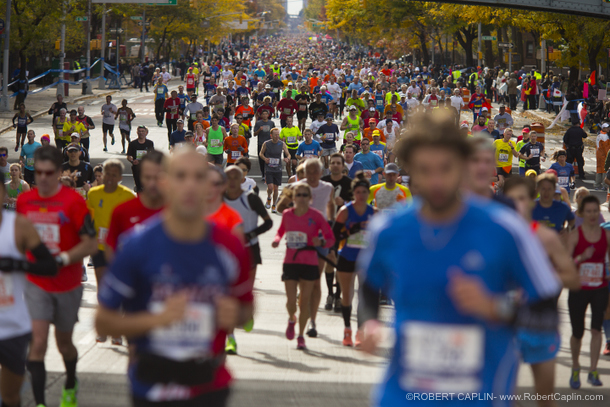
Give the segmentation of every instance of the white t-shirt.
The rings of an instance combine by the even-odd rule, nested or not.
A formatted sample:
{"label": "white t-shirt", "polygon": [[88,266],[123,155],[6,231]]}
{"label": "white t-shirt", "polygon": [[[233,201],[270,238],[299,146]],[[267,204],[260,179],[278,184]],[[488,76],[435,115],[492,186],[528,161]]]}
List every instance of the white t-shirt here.
{"label": "white t-shirt", "polygon": [[171,75],[167,72],[165,72],[161,74],[164,85],[165,83],[166,85],[171,78]]}
{"label": "white t-shirt", "polygon": [[341,96],[342,90],[341,92],[341,88],[336,82],[333,84],[329,83],[326,85],[328,91],[331,95],[333,97],[333,101],[338,102]]}
{"label": "white t-shirt", "polygon": [[251,191],[256,187],[256,183],[253,179],[249,177],[245,177],[245,181],[241,184],[241,187],[242,191],[247,192]]}
{"label": "white t-shirt", "polygon": [[451,106],[453,106],[459,113],[461,110],[463,105],[464,106],[465,104],[463,98],[460,96],[451,96],[450,101],[451,99]]}
{"label": "white t-shirt", "polygon": [[415,88],[413,87],[409,87],[407,91],[407,94],[411,94],[414,98],[420,97],[419,96],[421,92],[421,88],[417,86]]}
{"label": "white t-shirt", "polygon": [[321,142],[321,138],[316,134],[319,129],[322,125],[326,124],[326,121],[318,122],[320,121],[316,120],[311,123],[310,128],[312,131],[314,135],[314,140]]}
{"label": "white t-shirt", "polygon": [[115,118],[114,118],[117,111],[117,107],[113,104],[112,103],[110,104],[106,104],[102,105],[102,109],[101,107],[103,118],[103,122],[104,124],[113,125],[115,124]]}

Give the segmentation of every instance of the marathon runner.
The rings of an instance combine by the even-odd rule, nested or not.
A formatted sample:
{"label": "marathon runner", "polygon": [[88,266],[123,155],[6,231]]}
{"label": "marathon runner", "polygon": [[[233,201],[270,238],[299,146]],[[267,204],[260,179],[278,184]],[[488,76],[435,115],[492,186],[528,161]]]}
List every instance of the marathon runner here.
{"label": "marathon runner", "polygon": [[[19,110],[13,117],[12,122],[13,128],[16,128],[16,141],[15,152],[17,152],[24,144],[26,136],[28,132],[27,126],[34,121],[34,120],[27,110],[25,110],[25,104],[20,102],[19,106]],[[14,122],[17,120],[17,123]]]}
{"label": "marathon runner", "polygon": [[386,182],[372,186],[370,189],[370,194],[368,198],[368,203],[373,205],[378,211],[385,213],[392,213],[401,208],[396,204],[411,201],[412,197],[411,193],[408,187],[398,184],[397,182],[400,172],[399,166],[394,163],[388,163],[385,167],[383,172]]}
{"label": "marathon runner", "polygon": [[132,172],[134,179],[135,186],[134,188],[134,192],[138,193],[142,191],[142,187],[140,175],[141,161],[146,154],[154,149],[154,141],[147,139],[148,131],[147,126],[140,125],[137,129],[137,138],[129,143],[127,151],[127,159],[132,165]]}
{"label": "marathon runner", "polygon": [[121,134],[122,150],[122,154],[125,154],[126,150],[126,140],[128,146],[130,142],[131,123],[135,119],[136,115],[131,108],[127,106],[127,100],[123,99],[121,103],[121,107],[117,111],[115,116],[115,120],[119,117],[119,129]]}
{"label": "marathon runner", "polygon": [[[107,153],[107,135],[110,135],[111,139],[111,145],[114,145],[115,142],[114,133],[115,118],[118,111],[117,107],[112,102],[112,96],[108,95],[106,98],[106,104],[102,105],[101,109],[101,113],[103,117],[102,123],[103,143],[104,147],[103,151]],[[164,87],[166,85],[160,85]]]}
{"label": "marathon runner", "polygon": [[280,136],[280,140],[285,143],[287,147],[290,154],[290,163],[286,165],[286,170],[289,179],[291,177],[292,173],[296,173],[296,169],[298,162],[296,154],[299,146],[299,142],[303,141],[303,137],[299,127],[293,126],[293,116],[286,117],[286,125],[281,129]]}
{"label": "marathon runner", "polygon": [[35,151],[35,178],[37,188],[20,195],[17,202],[17,213],[23,215],[33,223],[46,246],[54,257],[58,265],[59,271],[55,277],[28,276],[28,282],[25,289],[25,297],[32,320],[32,339],[28,357],[27,368],[31,375],[32,388],[36,405],[46,405],[45,399],[46,379],[45,357],[48,343],[49,328],[51,323],[55,325],[55,338],[66,369],[66,379],[62,396],[62,406],[75,406],[78,387],[76,376],[76,368],[78,353],[72,339],[73,328],[78,320],[78,313],[83,290],[81,283],[82,272],[81,265],[83,258],[96,252],[96,232],[84,199],[75,192],[59,184],[58,180],[62,170],[63,157],[59,149],[49,146],[43,146]]}
{"label": "marathon runner", "polygon": [[[231,377],[225,366],[223,345],[227,331],[242,325],[252,317],[253,305],[252,286],[249,280],[249,258],[243,244],[224,227],[204,221],[211,179],[207,173],[209,167],[204,156],[185,146],[170,158],[160,184],[166,205],[162,213],[141,232],[126,241],[105,276],[100,291],[96,327],[100,335],[127,336],[133,349],[133,356],[128,370],[134,406],[191,405],[226,406]],[[216,270],[213,277],[207,270]],[[172,277],[166,278],[169,269]]]}
{"label": "marathon runner", "polygon": [[81,150],[77,144],[70,144],[66,149],[68,157],[68,161],[63,163],[62,168],[62,175],[71,177],[75,182],[75,189],[85,200],[94,178],[93,169],[90,163],[80,160]]}
{"label": "marathon runner", "polygon": [[279,139],[280,129],[274,127],[271,131],[271,139],[264,142],[261,148],[259,156],[265,163],[265,182],[267,185],[267,198],[265,206],[267,209],[271,208],[272,213],[276,213],[276,206],[278,199],[278,189],[282,182],[282,152],[284,156],[283,160],[288,167],[290,164],[290,153],[284,142]]}

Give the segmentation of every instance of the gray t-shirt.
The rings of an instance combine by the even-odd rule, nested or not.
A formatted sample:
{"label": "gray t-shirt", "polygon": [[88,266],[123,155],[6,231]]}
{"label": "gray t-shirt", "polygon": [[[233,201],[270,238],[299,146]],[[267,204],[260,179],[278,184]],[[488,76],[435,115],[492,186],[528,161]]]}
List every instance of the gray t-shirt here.
{"label": "gray t-shirt", "polygon": [[258,134],[258,146],[262,146],[265,141],[270,140],[270,132],[275,126],[273,121],[269,120],[265,122],[262,120],[258,120],[255,125],[254,130],[255,134],[260,128],[262,130]]}
{"label": "gray t-shirt", "polygon": [[109,125],[114,125],[115,123],[115,115],[117,112],[117,108],[114,104],[110,103],[112,104],[106,104],[102,105],[102,107],[103,123]]}
{"label": "gray t-shirt", "polygon": [[265,170],[268,172],[282,172],[282,160],[281,158],[284,144],[281,140],[274,144],[272,140],[265,141],[266,148],[265,153],[265,157],[269,158],[270,162],[265,164]]}

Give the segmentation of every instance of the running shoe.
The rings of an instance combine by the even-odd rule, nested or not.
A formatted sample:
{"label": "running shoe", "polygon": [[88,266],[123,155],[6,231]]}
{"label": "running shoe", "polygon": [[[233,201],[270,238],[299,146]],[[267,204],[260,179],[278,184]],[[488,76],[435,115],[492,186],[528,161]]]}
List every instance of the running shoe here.
{"label": "running shoe", "polygon": [[353,346],[352,337],[352,330],[349,328],[345,328],[344,331],[343,346]]}
{"label": "running shoe", "polygon": [[271,199],[267,199],[265,206],[266,209],[270,209],[271,205]]}
{"label": "running shoe", "polygon": [[334,312],[336,313],[340,313],[342,309],[341,300],[340,298],[335,298],[334,301]]}
{"label": "running shoe", "polygon": [[599,374],[597,370],[589,372],[587,382],[593,386],[602,386],[602,383],[599,378]]}
{"label": "running shoe", "polygon": [[297,349],[300,350],[305,350],[306,348],[305,341],[303,336],[299,336],[297,339]]}
{"label": "running shoe", "polygon": [[78,406],[77,397],[78,385],[78,381],[73,389],[63,389],[62,396],[60,404],[60,407],[76,407]]}
{"label": "running shoe", "polygon": [[237,348],[236,342],[234,337],[230,335],[231,336],[227,336],[227,343],[225,349],[226,354],[235,355],[237,354],[236,348]]}
{"label": "running shoe", "polygon": [[252,317],[251,319],[244,324],[244,327],[243,327],[246,332],[251,332],[253,328],[254,322]]}
{"label": "running shoe", "polygon": [[121,154],[125,154],[125,150],[123,147]]}
{"label": "running shoe", "polygon": [[19,146],[16,146],[14,150],[16,152],[18,152],[19,148]]}
{"label": "running shoe", "polygon": [[116,337],[118,338],[112,338],[111,343],[116,346],[122,346],[123,342],[121,337]]}
{"label": "running shoe", "polygon": [[107,152],[108,151],[106,147],[104,147],[103,150],[105,152]]}
{"label": "running shoe", "polygon": [[96,337],[96,342],[99,343],[105,343],[107,339],[107,338],[108,337],[104,336],[101,335]]}
{"label": "running shoe", "polygon": [[363,338],[363,331],[361,330],[357,330],[355,337],[354,345],[355,349],[359,349],[361,346]]}
{"label": "running shoe", "polygon": [[295,335],[295,328],[296,320],[294,321],[289,320],[288,323],[288,325],[286,331],[286,338],[289,340],[293,340]]}
{"label": "running shoe", "polygon": [[272,205],[271,209],[272,213],[277,213],[276,206],[274,205]]}
{"label": "running shoe", "polygon": [[114,145],[115,143],[115,137],[113,136],[111,136],[111,145]]}
{"label": "running shoe", "polygon": [[610,342],[607,342],[605,347],[603,351],[603,355],[608,356],[610,356]]}
{"label": "running shoe", "polygon": [[334,296],[331,294],[330,293],[327,297],[326,303],[325,306],[325,310],[329,311],[333,309]]}
{"label": "running shoe", "polygon": [[314,338],[317,337],[317,331],[314,323],[310,323],[310,329],[306,332],[307,336]]}
{"label": "running shoe", "polygon": [[579,389],[581,385],[579,374],[580,373],[580,369],[572,369],[572,371],[570,379],[569,384],[572,389]]}
{"label": "running shoe", "polygon": [[91,257],[89,257],[89,260],[87,266],[89,267],[93,267],[93,262]]}

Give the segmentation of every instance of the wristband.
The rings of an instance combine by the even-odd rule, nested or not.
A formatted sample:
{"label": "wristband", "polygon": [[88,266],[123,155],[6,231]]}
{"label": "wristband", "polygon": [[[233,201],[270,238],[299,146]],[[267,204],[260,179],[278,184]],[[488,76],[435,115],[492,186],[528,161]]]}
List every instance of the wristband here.
{"label": "wristband", "polygon": [[56,255],[56,260],[60,267],[61,266],[66,266],[70,264],[70,258],[67,252],[61,252],[57,257]]}

